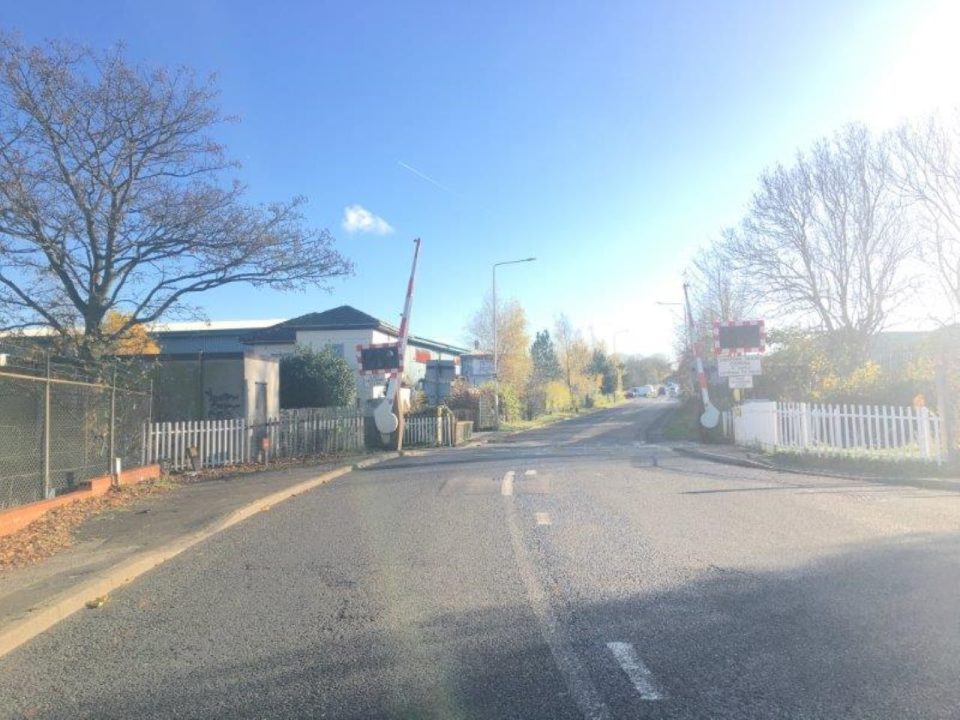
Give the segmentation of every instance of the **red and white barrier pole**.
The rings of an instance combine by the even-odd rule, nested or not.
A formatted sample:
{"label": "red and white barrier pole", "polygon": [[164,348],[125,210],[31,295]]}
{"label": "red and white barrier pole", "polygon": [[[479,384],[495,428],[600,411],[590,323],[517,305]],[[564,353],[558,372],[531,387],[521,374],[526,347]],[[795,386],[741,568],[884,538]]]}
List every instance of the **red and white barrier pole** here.
{"label": "red and white barrier pole", "polygon": [[399,332],[398,343],[399,367],[393,374],[388,387],[388,395],[391,385],[393,390],[393,411],[397,419],[397,433],[396,449],[401,451],[403,442],[404,423],[402,403],[402,377],[408,341],[410,319],[415,282],[415,277],[418,261],[421,239],[417,237],[414,241],[415,249]]}

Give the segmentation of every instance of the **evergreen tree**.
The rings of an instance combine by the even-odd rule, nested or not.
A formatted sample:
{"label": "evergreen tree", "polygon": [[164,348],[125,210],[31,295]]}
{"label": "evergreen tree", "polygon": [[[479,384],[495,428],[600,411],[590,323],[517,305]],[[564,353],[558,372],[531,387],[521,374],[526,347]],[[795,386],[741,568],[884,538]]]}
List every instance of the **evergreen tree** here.
{"label": "evergreen tree", "polygon": [[530,350],[533,368],[533,381],[537,384],[543,384],[560,378],[562,374],[555,347],[547,329],[537,333]]}

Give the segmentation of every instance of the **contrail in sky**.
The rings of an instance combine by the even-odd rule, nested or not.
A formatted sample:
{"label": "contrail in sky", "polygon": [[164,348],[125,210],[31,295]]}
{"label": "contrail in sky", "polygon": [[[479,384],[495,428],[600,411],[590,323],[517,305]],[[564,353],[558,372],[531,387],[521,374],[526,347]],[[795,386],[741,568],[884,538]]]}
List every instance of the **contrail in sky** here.
{"label": "contrail in sky", "polygon": [[415,175],[441,189],[455,195],[457,194],[449,188],[421,171],[398,159],[397,164]]}

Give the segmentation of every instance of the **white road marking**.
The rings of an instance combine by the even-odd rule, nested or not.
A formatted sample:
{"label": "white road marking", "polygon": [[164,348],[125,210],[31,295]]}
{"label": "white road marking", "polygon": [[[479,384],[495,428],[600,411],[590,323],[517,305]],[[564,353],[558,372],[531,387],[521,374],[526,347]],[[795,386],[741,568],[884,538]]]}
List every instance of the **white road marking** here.
{"label": "white road marking", "polygon": [[538,472],[534,469],[529,469],[524,472],[525,476],[535,476]]}
{"label": "white road marking", "polygon": [[513,489],[514,471],[508,471],[504,476],[502,480],[501,493],[504,496],[513,496]]}
{"label": "white road marking", "polygon": [[536,512],[535,515],[536,524],[539,526],[548,526],[552,524],[549,514],[545,512]]}
{"label": "white road marking", "polygon": [[608,642],[607,645],[621,667],[632,683],[643,700],[661,700],[666,696],[656,686],[651,673],[637,655],[632,644],[625,642]]}
{"label": "white road marking", "polygon": [[540,626],[541,633],[548,646],[570,694],[586,720],[612,720],[611,714],[590,676],[567,637],[562,624],[551,607],[548,594],[545,590],[523,541],[515,502],[505,502],[507,525],[519,574],[525,587],[529,604]]}

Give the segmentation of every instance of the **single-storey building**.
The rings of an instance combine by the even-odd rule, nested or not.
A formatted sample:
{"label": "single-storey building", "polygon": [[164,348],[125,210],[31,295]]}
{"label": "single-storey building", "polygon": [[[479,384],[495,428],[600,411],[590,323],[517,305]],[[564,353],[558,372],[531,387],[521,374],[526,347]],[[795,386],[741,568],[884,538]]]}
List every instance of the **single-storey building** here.
{"label": "single-storey building", "polygon": [[148,362],[155,363],[152,374],[153,386],[153,421],[170,421],[213,420],[245,418],[248,423],[257,424],[279,415],[279,362],[277,358],[259,356],[249,350],[237,352],[166,353],[149,357]]}
{"label": "single-storey building", "polygon": [[[163,357],[186,355],[196,358],[202,353],[208,362],[214,353],[235,353],[276,359],[293,353],[298,344],[318,350],[329,346],[357,371],[357,398],[361,402],[383,396],[386,386],[387,374],[368,375],[359,373],[356,346],[397,342],[399,334],[397,327],[348,305],[344,305],[322,312],[311,313],[283,321],[224,321],[157,324],[151,330],[151,335],[158,343]],[[411,334],[404,364],[404,379],[411,387],[417,387],[424,381],[428,361],[451,360],[457,362],[466,349]]]}
{"label": "single-storey building", "polygon": [[[262,356],[279,357],[293,353],[298,344],[318,350],[324,347],[330,347],[347,361],[357,372],[357,396],[360,401],[382,397],[386,386],[387,374],[370,375],[359,373],[356,346],[396,342],[400,334],[397,327],[348,305],[344,305],[326,311],[306,314],[248,334],[241,339],[248,348]],[[404,361],[404,380],[412,387],[418,386],[425,377],[428,362],[435,360],[457,360],[467,349],[411,335]]]}

